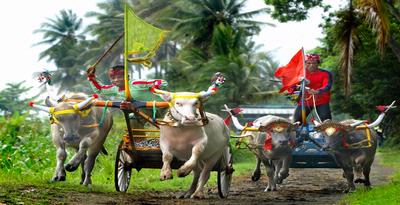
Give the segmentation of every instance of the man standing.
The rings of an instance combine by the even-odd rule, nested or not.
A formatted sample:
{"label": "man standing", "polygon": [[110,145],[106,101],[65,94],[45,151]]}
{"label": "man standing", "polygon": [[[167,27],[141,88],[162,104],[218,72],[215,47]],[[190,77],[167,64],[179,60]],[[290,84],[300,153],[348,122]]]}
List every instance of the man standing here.
{"label": "man standing", "polygon": [[[306,72],[306,86],[304,100],[305,109],[307,117],[311,111],[315,108],[320,119],[322,121],[332,118],[331,113],[329,102],[330,102],[330,92],[333,82],[332,74],[328,71],[319,68],[320,58],[319,54],[305,54]],[[293,122],[302,121],[301,116],[302,103],[300,99],[297,105],[294,114]]]}

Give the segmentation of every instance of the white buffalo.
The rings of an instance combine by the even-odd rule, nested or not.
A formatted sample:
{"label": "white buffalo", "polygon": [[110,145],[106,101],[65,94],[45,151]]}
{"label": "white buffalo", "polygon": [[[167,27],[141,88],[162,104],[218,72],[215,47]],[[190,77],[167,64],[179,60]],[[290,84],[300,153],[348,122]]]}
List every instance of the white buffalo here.
{"label": "white buffalo", "polygon": [[[105,140],[113,124],[111,114],[107,111],[102,123],[101,123],[103,108],[92,106],[93,104],[94,97],[88,98],[84,93],[76,93],[67,98],[70,102],[65,99],[59,102],[52,100],[49,98],[46,99],[46,106],[37,105],[32,102],[30,105],[41,110],[49,113],[52,124],[51,125],[51,131],[53,142],[56,147],[56,151],[57,163],[53,181],[65,181],[66,177],[66,170],[71,172],[76,170],[81,164],[82,168],[81,184],[86,185],[91,185],[91,175],[97,155],[102,151]],[[64,167],[64,163],[67,157],[66,147],[71,147],[75,149],[76,153],[68,163]],[[72,101],[82,101],[78,103]]]}
{"label": "white buffalo", "polygon": [[173,93],[156,89],[152,90],[156,93],[160,94],[164,100],[170,102],[169,111],[164,118],[165,125],[160,126],[160,144],[163,164],[160,175],[160,180],[172,179],[171,163],[174,156],[181,160],[186,161],[177,171],[178,178],[186,176],[192,171],[194,175],[193,181],[189,190],[183,194],[180,198],[205,198],[203,188],[210,176],[210,172],[216,163],[222,158],[220,165],[228,170],[230,166],[228,157],[229,151],[229,128],[224,124],[224,120],[220,117],[211,113],[204,113],[199,108],[203,100],[207,98],[217,90],[212,85],[207,92],[194,93],[190,92],[183,92]]}

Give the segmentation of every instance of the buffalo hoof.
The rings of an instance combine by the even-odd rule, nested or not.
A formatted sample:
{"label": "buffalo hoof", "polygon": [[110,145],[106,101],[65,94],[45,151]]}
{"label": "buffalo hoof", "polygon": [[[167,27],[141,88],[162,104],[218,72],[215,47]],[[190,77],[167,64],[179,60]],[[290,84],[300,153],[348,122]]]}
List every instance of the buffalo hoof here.
{"label": "buffalo hoof", "polygon": [[55,177],[54,176],[52,180],[53,182],[60,181],[65,181],[66,179],[66,177],[64,176],[56,176]]}
{"label": "buffalo hoof", "polygon": [[76,169],[80,166],[79,165],[75,166],[69,165],[71,164],[66,164],[65,166],[65,170],[70,171],[68,172],[72,172],[76,170],[78,170]]}
{"label": "buffalo hoof", "polygon": [[91,178],[85,178],[85,179],[82,184],[84,186],[89,186],[87,187],[91,188],[91,184],[92,184]]}
{"label": "buffalo hoof", "polygon": [[276,181],[277,184],[282,184],[283,183],[283,179],[278,177],[278,179]]}
{"label": "buffalo hoof", "polygon": [[173,172],[169,169],[170,170],[166,169],[162,169],[161,172],[160,176],[160,180],[162,181],[166,180],[171,179],[173,178],[172,173]]}
{"label": "buffalo hoof", "polygon": [[364,180],[364,185],[367,187],[371,187],[371,185],[370,181]]}
{"label": "buffalo hoof", "polygon": [[274,188],[267,187],[264,191],[264,192],[277,191],[277,190],[278,189]]}
{"label": "buffalo hoof", "polygon": [[161,175],[160,177],[160,181],[169,180],[169,179],[173,179],[173,176],[171,175],[169,176],[165,175]]}
{"label": "buffalo hoof", "polygon": [[356,189],[355,186],[351,186],[353,187],[348,187],[342,191],[344,192],[342,193],[350,193],[355,192]]}
{"label": "buffalo hoof", "polygon": [[90,192],[94,189],[92,189],[92,184],[88,184],[87,187],[89,192]]}
{"label": "buffalo hoof", "polygon": [[174,197],[174,198],[179,199],[185,199],[186,197],[186,195],[184,194],[179,194],[175,196]]}
{"label": "buffalo hoof", "polygon": [[195,199],[204,199],[205,197],[204,193],[200,191],[198,192],[194,192],[196,193],[192,194],[190,198]]}
{"label": "buffalo hoof", "polygon": [[260,175],[252,175],[251,180],[255,182],[259,180],[260,179]]}
{"label": "buffalo hoof", "polygon": [[180,169],[182,168],[178,169],[177,173],[178,177],[184,177],[190,174],[191,170],[189,169]]}
{"label": "buffalo hoof", "polygon": [[354,183],[364,183],[365,185],[365,180],[360,178],[358,178],[354,180]]}
{"label": "buffalo hoof", "polygon": [[190,198],[193,193],[194,192],[190,192],[189,191],[185,192],[186,193],[176,195],[175,198],[180,199],[186,199]]}

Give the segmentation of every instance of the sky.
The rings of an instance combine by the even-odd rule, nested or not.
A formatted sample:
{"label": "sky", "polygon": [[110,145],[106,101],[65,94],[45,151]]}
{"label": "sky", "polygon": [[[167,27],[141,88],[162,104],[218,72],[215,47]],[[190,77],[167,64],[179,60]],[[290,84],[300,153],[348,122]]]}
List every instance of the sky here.
{"label": "sky", "polygon": [[[48,62],[44,59],[39,61],[38,57],[40,52],[49,46],[33,46],[35,43],[40,42],[42,37],[40,33],[33,34],[33,31],[39,28],[41,24],[49,18],[54,18],[63,9],[70,9],[83,19],[83,25],[94,23],[95,19],[83,17],[87,11],[95,11],[98,9],[96,5],[101,0],[37,0],[33,1],[29,0],[23,0],[21,1],[9,1],[4,6],[0,7],[0,25],[1,29],[0,38],[0,90],[4,89],[7,83],[26,81],[25,86],[32,86],[36,91],[40,84],[32,74],[35,72],[55,69],[54,64]],[[302,47],[306,50],[312,49],[320,44],[318,39],[322,37],[322,30],[318,26],[321,22],[322,9],[312,9],[307,20],[300,22],[291,22],[283,24],[271,19],[267,14],[256,16],[255,20],[271,23],[275,23],[275,27],[267,26],[263,26],[260,34],[253,39],[259,44],[264,44],[262,51],[271,51],[275,59],[282,65],[286,64],[295,53]],[[245,9],[249,11],[261,8],[266,7],[262,0],[249,0]],[[341,1],[324,0],[337,8]]]}

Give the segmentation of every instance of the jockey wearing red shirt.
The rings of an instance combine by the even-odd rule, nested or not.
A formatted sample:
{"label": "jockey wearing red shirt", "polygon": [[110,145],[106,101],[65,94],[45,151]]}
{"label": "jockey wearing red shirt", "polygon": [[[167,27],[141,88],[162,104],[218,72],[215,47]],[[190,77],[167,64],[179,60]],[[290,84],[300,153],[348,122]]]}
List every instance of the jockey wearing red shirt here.
{"label": "jockey wearing red shirt", "polygon": [[[306,116],[308,116],[311,111],[315,106],[317,112],[321,120],[322,121],[332,118],[329,104],[330,100],[330,90],[332,86],[333,82],[332,74],[328,70],[319,69],[320,57],[318,54],[308,54],[305,56],[306,66],[306,77],[307,81],[306,86],[306,92],[304,101],[305,103]],[[299,101],[294,114],[294,122],[301,121],[301,101]]]}

